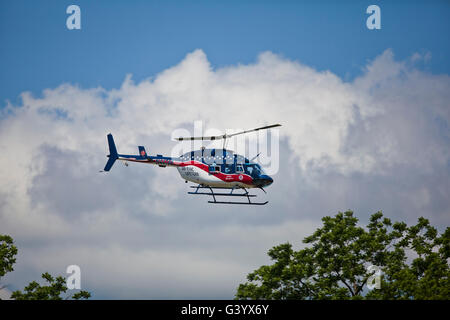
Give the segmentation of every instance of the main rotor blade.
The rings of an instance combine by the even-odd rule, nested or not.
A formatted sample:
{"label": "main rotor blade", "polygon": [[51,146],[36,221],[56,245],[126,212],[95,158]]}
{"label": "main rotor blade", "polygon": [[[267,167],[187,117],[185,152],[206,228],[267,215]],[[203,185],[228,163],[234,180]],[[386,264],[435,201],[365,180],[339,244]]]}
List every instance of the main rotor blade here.
{"label": "main rotor blade", "polygon": [[217,140],[229,138],[238,135],[257,131],[272,128],[282,126],[279,124],[275,124],[273,125],[272,125],[261,127],[240,132],[232,134],[227,134],[215,136],[211,136],[193,137],[182,137],[176,138],[174,139],[178,141],[189,140]]}
{"label": "main rotor blade", "polygon": [[240,132],[228,135],[227,134],[227,138],[230,137],[242,134],[253,132],[257,131],[281,126],[280,124],[273,124],[275,125],[271,125],[257,128],[253,129],[247,130]]}
{"label": "main rotor blade", "polygon": [[176,138],[174,139],[180,141],[187,140],[218,140],[223,139],[227,137],[226,135],[220,135],[218,136],[195,137],[182,137]]}

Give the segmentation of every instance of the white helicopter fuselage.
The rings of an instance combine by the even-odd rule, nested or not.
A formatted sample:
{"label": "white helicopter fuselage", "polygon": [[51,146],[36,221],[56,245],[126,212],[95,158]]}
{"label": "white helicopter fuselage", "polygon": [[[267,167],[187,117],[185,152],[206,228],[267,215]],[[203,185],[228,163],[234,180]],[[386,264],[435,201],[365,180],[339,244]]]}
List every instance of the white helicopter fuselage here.
{"label": "white helicopter fuselage", "polygon": [[236,187],[251,188],[255,186],[250,182],[252,181],[251,177],[243,173],[235,174],[226,174],[219,172],[209,172],[207,166],[204,168],[202,168],[202,164],[198,163],[197,164],[191,165],[177,166],[178,171],[181,177],[186,181],[187,181],[213,187],[231,188]]}

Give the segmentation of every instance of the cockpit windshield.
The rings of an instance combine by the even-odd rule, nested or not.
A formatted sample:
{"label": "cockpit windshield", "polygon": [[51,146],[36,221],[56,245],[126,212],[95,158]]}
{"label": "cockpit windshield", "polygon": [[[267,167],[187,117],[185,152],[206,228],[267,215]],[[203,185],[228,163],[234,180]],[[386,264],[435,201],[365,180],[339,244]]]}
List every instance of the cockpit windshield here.
{"label": "cockpit windshield", "polygon": [[253,177],[258,177],[262,174],[264,174],[264,173],[260,165],[258,164],[245,164],[244,167],[245,173]]}

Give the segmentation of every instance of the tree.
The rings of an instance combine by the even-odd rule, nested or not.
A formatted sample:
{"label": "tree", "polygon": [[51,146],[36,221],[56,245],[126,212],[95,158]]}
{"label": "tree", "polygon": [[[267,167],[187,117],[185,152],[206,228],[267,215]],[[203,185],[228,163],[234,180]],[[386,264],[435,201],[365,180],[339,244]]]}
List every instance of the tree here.
{"label": "tree", "polygon": [[[13,292],[11,298],[18,300],[62,300],[61,294],[66,292],[68,288],[66,285],[65,278],[59,276],[55,278],[48,273],[44,273],[41,277],[49,283],[45,286],[42,286],[35,281],[33,281],[23,289],[24,293],[19,290]],[[13,266],[16,261],[15,257],[18,251],[14,244],[12,237],[0,234],[0,278],[8,272],[14,271]],[[69,299],[69,298],[77,300],[90,298],[91,294],[88,292],[82,290],[70,296],[65,297],[65,299]],[[0,286],[0,290],[4,287]]]}
{"label": "tree", "polygon": [[8,272],[14,271],[13,265],[16,261],[15,257],[17,254],[17,249],[14,245],[13,238],[8,235],[0,235],[0,278],[4,276]]}
{"label": "tree", "polygon": [[[236,299],[450,299],[450,270],[448,262],[450,255],[450,227],[441,236],[426,218],[419,218],[417,225],[409,227],[403,222],[393,223],[380,212],[373,214],[366,228],[360,227],[351,210],[343,213],[339,212],[335,217],[326,217],[322,218],[323,226],[303,240],[307,247],[298,251],[293,250],[291,244],[287,243],[274,247],[267,253],[274,263],[268,266],[262,266],[247,276],[248,282],[239,285],[236,295]],[[367,286],[374,278],[373,270],[368,266],[375,266],[381,270],[379,289],[368,290]]]}
{"label": "tree", "polygon": [[[12,293],[11,298],[18,300],[62,300],[61,294],[66,292],[68,288],[66,285],[65,278],[61,276],[54,278],[48,273],[44,273],[41,277],[47,281],[48,285],[43,286],[39,285],[36,281],[32,281],[29,285],[24,288],[24,292],[17,290]],[[76,300],[83,299],[88,299],[92,295],[88,292],[82,290],[77,293],[71,296],[67,296],[65,299],[71,298]]]}

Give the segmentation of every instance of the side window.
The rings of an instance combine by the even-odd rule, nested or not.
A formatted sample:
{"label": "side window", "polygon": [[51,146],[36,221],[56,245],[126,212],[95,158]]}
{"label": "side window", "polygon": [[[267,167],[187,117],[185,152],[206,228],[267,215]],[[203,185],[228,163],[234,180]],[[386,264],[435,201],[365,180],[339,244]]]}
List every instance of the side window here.
{"label": "side window", "polygon": [[209,168],[209,173],[213,173],[220,172],[221,170],[220,166],[218,165],[210,165]]}
{"label": "side window", "polygon": [[243,167],[242,165],[237,165],[236,168],[236,173],[240,172],[244,172]]}

